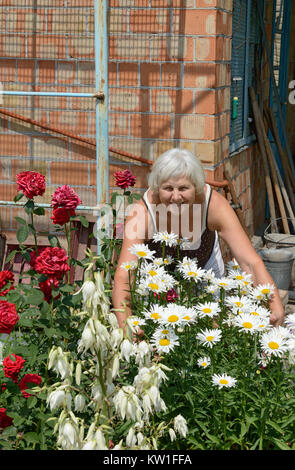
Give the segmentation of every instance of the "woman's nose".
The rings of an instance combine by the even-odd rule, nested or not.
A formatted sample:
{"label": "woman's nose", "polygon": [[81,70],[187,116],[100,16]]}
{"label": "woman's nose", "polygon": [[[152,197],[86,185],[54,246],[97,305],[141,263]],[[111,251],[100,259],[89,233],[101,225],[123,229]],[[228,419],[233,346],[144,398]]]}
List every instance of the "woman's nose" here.
{"label": "woman's nose", "polygon": [[172,194],[171,199],[174,202],[178,202],[182,200],[181,194],[178,190],[174,190]]}

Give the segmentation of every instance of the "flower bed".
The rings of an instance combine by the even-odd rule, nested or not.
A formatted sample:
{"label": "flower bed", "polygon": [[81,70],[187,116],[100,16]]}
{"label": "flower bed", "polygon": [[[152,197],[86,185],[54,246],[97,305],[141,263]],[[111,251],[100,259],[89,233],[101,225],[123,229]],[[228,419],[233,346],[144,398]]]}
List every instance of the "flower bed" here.
{"label": "flower bed", "polygon": [[[11,271],[0,272],[0,329],[3,359],[0,369],[0,449],[78,450],[165,449],[233,450],[278,449],[294,449],[294,392],[295,316],[290,314],[284,327],[274,328],[270,323],[269,301],[273,288],[269,285],[254,287],[249,276],[241,271],[235,260],[229,264],[226,277],[218,280],[212,272],[200,269],[195,260],[179,258],[184,243],[175,234],[157,233],[154,241],[160,244],[163,257],[157,258],[145,244],[135,245],[130,249],[138,261],[123,264],[129,274],[132,308],[125,332],[119,327],[111,301],[112,280],[115,268],[113,253],[120,250],[121,239],[101,235],[101,253],[97,255],[88,250],[82,262],[72,259],[70,250],[73,220],[77,220],[76,208],[81,201],[72,189],[66,186],[59,188],[52,197],[53,223],[67,234],[68,252],[61,248],[57,236],[48,235],[50,247],[40,250],[34,225],[34,218],[44,215],[44,210],[35,206],[34,197],[45,192],[45,180],[42,175],[23,172],[19,178],[17,199],[27,197],[24,207],[30,222],[18,217],[19,250],[32,267],[24,275],[30,282],[15,285]],[[135,182],[133,175],[118,172],[115,179],[130,204],[136,196],[127,191]],[[70,267],[79,264],[85,269],[83,282],[70,283]],[[178,245],[178,257],[174,260],[165,255],[166,246]],[[35,245],[27,248],[24,244],[30,232],[34,235]],[[113,232],[118,229],[116,218],[113,222]],[[137,336],[139,328],[144,334]]]}

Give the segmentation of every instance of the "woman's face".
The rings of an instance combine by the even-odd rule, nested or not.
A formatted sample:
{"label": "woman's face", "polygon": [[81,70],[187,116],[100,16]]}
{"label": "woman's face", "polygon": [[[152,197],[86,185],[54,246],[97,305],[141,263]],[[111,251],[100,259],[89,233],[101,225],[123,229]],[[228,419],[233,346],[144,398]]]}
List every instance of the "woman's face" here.
{"label": "woman's face", "polygon": [[161,203],[166,204],[164,205],[175,204],[180,205],[184,204],[188,204],[190,205],[196,203],[196,192],[194,184],[191,182],[190,178],[183,176],[185,177],[172,178],[167,180],[160,185],[159,190],[159,196]]}

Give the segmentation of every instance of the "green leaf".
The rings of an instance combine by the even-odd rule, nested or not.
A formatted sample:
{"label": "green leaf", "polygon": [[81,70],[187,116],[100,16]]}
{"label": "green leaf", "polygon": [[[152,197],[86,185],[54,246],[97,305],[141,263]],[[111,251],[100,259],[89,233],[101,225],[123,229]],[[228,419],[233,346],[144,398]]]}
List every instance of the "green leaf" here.
{"label": "green leaf", "polygon": [[37,398],[34,396],[30,396],[32,397],[27,398],[27,406],[30,410],[32,408],[36,405],[37,401]]}
{"label": "green leaf", "polygon": [[284,442],[278,439],[274,438],[272,438],[272,441],[282,450],[291,450],[291,448]]}
{"label": "green leaf", "polygon": [[22,226],[18,228],[17,233],[17,239],[19,243],[23,243],[27,238],[29,234],[29,231],[27,226],[26,225],[22,225]]}
{"label": "green leaf", "polygon": [[20,217],[16,216],[15,219],[17,222],[23,225],[25,225],[27,223],[26,220]]}
{"label": "green leaf", "polygon": [[277,431],[281,434],[284,434],[284,432],[278,424],[270,420],[267,420],[266,423],[267,424]]}
{"label": "green leaf", "polygon": [[9,262],[11,259],[12,261],[12,259],[18,251],[16,250],[12,250],[14,251],[11,251],[8,255],[5,260],[5,263]]}
{"label": "green leaf", "polygon": [[38,443],[39,441],[39,435],[35,432],[29,432],[24,435],[24,439],[28,442],[33,443]]}
{"label": "green leaf", "polygon": [[26,299],[29,304],[36,305],[40,305],[43,301],[44,297],[44,293],[41,290],[32,288],[30,292],[27,296]]}
{"label": "green leaf", "polygon": [[49,234],[48,237],[49,242],[52,247],[57,247],[55,246],[61,247],[60,244],[59,240],[58,239],[55,235]]}
{"label": "green leaf", "polygon": [[75,287],[71,285],[65,285],[59,289],[61,290],[59,291],[66,292],[71,292],[76,289],[75,288]]}
{"label": "green leaf", "polygon": [[19,192],[14,198],[14,202],[17,202],[25,195],[21,192]]}
{"label": "green leaf", "polygon": [[80,214],[79,219],[81,223],[84,227],[88,228],[89,224],[89,223],[85,216],[81,215]]}
{"label": "green leaf", "polygon": [[34,210],[34,201],[30,199],[29,199],[24,206],[24,208],[27,214],[31,214]]}
{"label": "green leaf", "polygon": [[45,327],[44,330],[44,332],[48,338],[52,338],[58,331],[53,328],[49,328]]}
{"label": "green leaf", "polygon": [[36,207],[38,208],[34,209],[34,213],[35,215],[39,215],[40,216],[45,215],[45,211],[43,207]]}

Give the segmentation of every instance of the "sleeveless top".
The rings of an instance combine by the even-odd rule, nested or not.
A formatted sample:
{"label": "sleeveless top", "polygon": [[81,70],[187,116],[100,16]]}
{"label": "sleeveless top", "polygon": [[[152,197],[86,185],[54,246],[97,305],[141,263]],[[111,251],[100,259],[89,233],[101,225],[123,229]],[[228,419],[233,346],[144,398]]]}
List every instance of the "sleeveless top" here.
{"label": "sleeveless top", "polygon": [[[223,276],[224,272],[224,267],[217,232],[215,231],[210,231],[207,225],[208,209],[210,202],[212,191],[210,185],[206,184],[207,189],[205,197],[203,214],[201,222],[201,236],[197,243],[188,242],[186,248],[180,250],[180,259],[187,257],[194,259],[196,258],[199,268],[212,269],[217,277]],[[142,199],[147,208],[153,224],[154,233],[158,232],[154,213],[147,196],[149,189],[143,195]],[[160,244],[152,239],[149,239],[145,241],[151,250],[155,250],[155,257],[162,257],[162,249]],[[170,256],[175,260],[177,256],[177,247],[173,246],[172,247],[166,246],[165,249],[165,255]],[[198,246],[198,248],[194,248],[194,246]]]}

